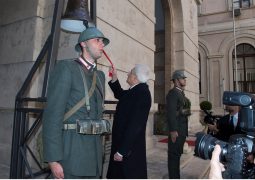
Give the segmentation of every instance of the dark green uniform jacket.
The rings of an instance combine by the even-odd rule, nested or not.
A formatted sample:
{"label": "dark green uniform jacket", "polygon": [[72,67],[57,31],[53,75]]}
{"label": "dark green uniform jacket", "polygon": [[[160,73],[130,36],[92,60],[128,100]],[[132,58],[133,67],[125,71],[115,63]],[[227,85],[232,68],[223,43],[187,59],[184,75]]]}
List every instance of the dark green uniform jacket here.
{"label": "dark green uniform jacket", "polygon": [[185,104],[187,100],[182,91],[176,88],[176,87],[172,89],[171,89],[167,95],[166,98],[166,102],[167,106],[166,107],[167,119],[169,127],[169,131],[177,131],[179,136],[185,136],[185,138],[188,134],[188,121],[187,116],[186,116],[182,114],[182,110],[184,109]]}
{"label": "dark green uniform jacket", "polygon": [[[81,73],[79,69],[80,64],[73,60],[63,60],[58,63],[51,75],[48,88],[47,103],[43,116],[43,140],[44,158],[45,162],[50,162],[57,161],[61,163],[64,169],[64,173],[66,173],[77,176],[96,176],[97,173],[101,174],[102,164],[102,144],[100,135],[87,135],[77,134],[75,130],[63,130],[63,122],[64,114],[81,100],[85,95],[84,86]],[[100,118],[102,117],[104,99],[102,93],[104,93],[105,81],[105,77],[103,72],[97,70],[97,82],[95,90],[90,99],[90,103],[91,109],[89,115],[85,106],[82,107],[65,122],[71,124],[75,123],[77,119],[83,119],[89,116],[93,119]],[[85,76],[88,85],[88,89],[90,89],[92,82],[93,72],[89,72],[86,68]]]}

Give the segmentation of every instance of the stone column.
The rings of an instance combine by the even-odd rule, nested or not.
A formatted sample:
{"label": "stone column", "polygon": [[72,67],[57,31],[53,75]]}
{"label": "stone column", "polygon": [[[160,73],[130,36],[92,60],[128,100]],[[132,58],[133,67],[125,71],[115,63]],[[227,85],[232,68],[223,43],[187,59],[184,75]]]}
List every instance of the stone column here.
{"label": "stone column", "polygon": [[224,88],[223,64],[222,66],[223,55],[217,54],[213,54],[215,55],[210,55],[208,56],[209,76],[209,100],[212,104],[213,108],[215,111],[214,113],[219,114],[217,113],[222,113],[222,97],[224,89],[223,86]]}

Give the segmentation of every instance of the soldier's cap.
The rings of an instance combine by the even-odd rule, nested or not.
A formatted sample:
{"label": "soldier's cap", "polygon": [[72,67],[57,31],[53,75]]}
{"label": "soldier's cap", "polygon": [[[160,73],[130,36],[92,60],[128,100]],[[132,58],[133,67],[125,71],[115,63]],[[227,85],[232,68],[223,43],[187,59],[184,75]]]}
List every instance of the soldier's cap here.
{"label": "soldier's cap", "polygon": [[173,72],[172,76],[172,80],[177,79],[181,79],[188,78],[184,75],[184,71],[182,70],[177,70]]}
{"label": "soldier's cap", "polygon": [[79,35],[78,42],[75,47],[75,49],[77,52],[81,52],[82,50],[80,44],[82,42],[86,41],[90,39],[99,38],[103,38],[103,40],[104,46],[108,45],[110,41],[109,40],[109,39],[104,36],[102,32],[95,27],[90,27],[86,29]]}

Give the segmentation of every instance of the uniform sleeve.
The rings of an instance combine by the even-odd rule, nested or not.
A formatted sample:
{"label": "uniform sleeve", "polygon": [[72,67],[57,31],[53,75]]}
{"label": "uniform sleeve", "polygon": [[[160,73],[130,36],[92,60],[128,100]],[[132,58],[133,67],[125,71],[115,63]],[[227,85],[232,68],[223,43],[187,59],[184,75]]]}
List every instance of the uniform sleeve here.
{"label": "uniform sleeve", "polygon": [[44,161],[49,162],[58,161],[62,159],[63,155],[63,143],[62,136],[63,120],[66,108],[66,104],[69,97],[71,86],[71,70],[67,67],[67,63],[59,62],[56,66],[50,77],[47,95],[47,102],[45,110],[43,116],[43,130],[42,128],[43,136],[43,141]]}
{"label": "uniform sleeve", "polygon": [[170,132],[175,131],[179,130],[178,129],[177,112],[178,96],[172,92],[168,93],[168,94],[166,98],[166,110],[167,118],[169,129]]}

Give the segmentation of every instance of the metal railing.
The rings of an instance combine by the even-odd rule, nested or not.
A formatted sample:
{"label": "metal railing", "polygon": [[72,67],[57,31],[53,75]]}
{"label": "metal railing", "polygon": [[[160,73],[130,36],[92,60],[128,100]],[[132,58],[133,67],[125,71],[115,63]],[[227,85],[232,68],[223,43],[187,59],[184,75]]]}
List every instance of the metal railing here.
{"label": "metal railing", "polygon": [[[54,66],[57,54],[59,38],[61,14],[64,4],[64,0],[56,0],[53,15],[51,31],[43,47],[30,71],[23,84],[16,96],[15,103],[15,107],[13,127],[12,146],[11,153],[10,174],[10,178],[25,178],[29,177],[33,178],[43,173],[48,171],[48,169],[42,167],[34,154],[32,149],[28,145],[40,126],[43,109],[43,103],[46,102],[46,92],[48,80],[49,73]],[[44,78],[41,97],[36,98],[26,97],[31,85],[36,72],[43,63],[45,65],[45,69]],[[30,164],[27,156],[29,153],[31,157],[39,167],[39,171],[33,173],[32,168]],[[35,120],[30,127],[31,115]],[[30,106],[32,102],[36,107]],[[43,60],[47,58],[46,62]]]}
{"label": "metal railing", "polygon": [[[44,164],[43,159],[39,154],[41,153],[39,151],[32,147],[38,147],[38,143],[34,143],[35,146],[30,142],[37,142],[40,138],[40,129],[42,121],[43,108],[27,107],[26,104],[33,102],[40,103],[42,107],[46,101],[46,98],[21,98],[16,101],[17,105],[15,109],[15,119],[13,130],[13,141],[12,148],[11,165],[10,178],[23,178],[21,179],[28,178],[48,178],[51,173],[47,165],[48,164]],[[105,115],[109,115],[110,120],[115,112],[115,110],[105,110],[104,113]],[[116,104],[118,101],[105,101],[105,104]],[[108,146],[107,141],[111,141],[109,137],[105,137],[105,145]],[[31,120],[31,115],[34,121],[29,128],[29,123]],[[44,149],[41,145],[40,150]]]}

